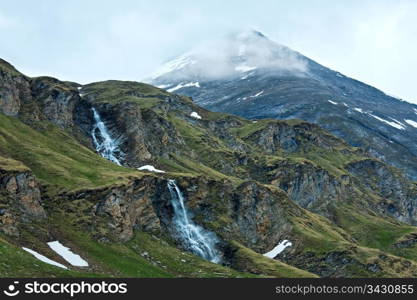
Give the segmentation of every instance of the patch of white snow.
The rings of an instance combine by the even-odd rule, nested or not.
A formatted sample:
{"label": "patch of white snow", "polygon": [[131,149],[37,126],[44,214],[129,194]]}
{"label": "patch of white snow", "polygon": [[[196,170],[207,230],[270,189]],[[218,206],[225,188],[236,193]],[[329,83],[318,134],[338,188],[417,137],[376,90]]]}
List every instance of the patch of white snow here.
{"label": "patch of white snow", "polygon": [[368,114],[378,120],[387,124],[391,126],[400,130],[405,130],[405,129],[404,125],[400,123],[397,121],[394,122],[390,121],[384,119],[379,117],[372,114]]}
{"label": "patch of white snow", "polygon": [[276,256],[282,252],[288,247],[292,246],[292,244],[290,241],[286,240],[284,240],[275,247],[275,248],[268,252],[264,254],[263,255],[267,257],[272,259],[276,257]]}
{"label": "patch of white snow", "polygon": [[171,86],[173,84],[163,84],[155,86],[159,88],[161,89],[165,89]]}
{"label": "patch of white snow", "polygon": [[256,69],[258,67],[254,66],[249,66],[242,64],[244,65],[239,65],[235,67],[235,70],[241,72],[248,72]]}
{"label": "patch of white snow", "polygon": [[88,267],[88,262],[83,259],[77,254],[73,253],[70,249],[70,248],[66,247],[63,245],[58,241],[52,241],[54,242],[49,242],[47,243],[49,247],[63,258],[69,263],[74,266],[83,267]]}
{"label": "patch of white snow", "polygon": [[265,91],[261,91],[256,94],[252,96],[249,97],[253,97],[251,98],[257,97],[263,94],[264,92]]}
{"label": "patch of white snow", "polygon": [[192,117],[198,119],[202,119],[202,118],[197,112],[193,112],[189,115]]}
{"label": "patch of white snow", "polygon": [[150,165],[145,165],[143,166],[138,168],[138,170],[142,171],[144,170],[152,172],[161,173],[166,173],[165,171],[157,169],[154,166]]}
{"label": "patch of white snow", "polygon": [[200,86],[199,82],[192,82],[188,83],[184,83],[186,84],[181,83],[174,87],[167,90],[169,92],[173,92],[182,88],[189,87],[195,87],[200,88]]}
{"label": "patch of white snow", "polygon": [[405,121],[405,122],[414,127],[417,128],[417,122],[409,119],[407,119],[403,121]]}
{"label": "patch of white snow", "polygon": [[64,269],[68,269],[66,266],[52,260],[42,255],[35,251],[25,247],[23,247],[21,248],[27,252],[28,252],[34,256],[39,260],[48,264],[56,266]]}
{"label": "patch of white snow", "polygon": [[155,79],[170,72],[179,70],[184,68],[185,66],[195,64],[196,62],[191,57],[191,53],[187,53],[173,60],[166,63],[156,72],[152,75],[152,79]]}

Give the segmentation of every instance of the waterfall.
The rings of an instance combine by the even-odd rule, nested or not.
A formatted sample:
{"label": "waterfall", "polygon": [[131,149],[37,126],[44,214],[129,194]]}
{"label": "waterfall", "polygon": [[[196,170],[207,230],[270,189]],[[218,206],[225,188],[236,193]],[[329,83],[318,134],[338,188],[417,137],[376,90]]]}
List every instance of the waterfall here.
{"label": "waterfall", "polygon": [[123,155],[119,148],[120,140],[118,139],[113,139],[110,134],[105,124],[104,124],[95,108],[92,108],[95,123],[93,127],[91,135],[97,152],[102,156],[107,159],[115,163],[120,166],[122,165],[120,161],[117,157]]}
{"label": "waterfall", "polygon": [[174,228],[185,249],[205,259],[214,263],[221,263],[221,258],[215,246],[218,241],[216,236],[212,233],[193,223],[189,216],[184,203],[184,198],[180,190],[176,184],[175,180],[168,180],[168,188],[170,192],[172,205],[174,210],[174,219],[173,217]]}

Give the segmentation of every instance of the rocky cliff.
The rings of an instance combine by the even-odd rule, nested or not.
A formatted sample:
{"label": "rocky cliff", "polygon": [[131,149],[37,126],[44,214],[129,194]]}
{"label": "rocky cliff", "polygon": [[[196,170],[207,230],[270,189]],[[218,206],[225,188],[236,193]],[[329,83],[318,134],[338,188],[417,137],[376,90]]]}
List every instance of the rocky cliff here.
{"label": "rocky cliff", "polygon": [[41,195],[38,183],[35,177],[31,171],[23,166],[18,162],[0,157],[0,198],[1,202],[0,215],[0,230],[5,233],[10,235],[17,236],[19,235],[18,225],[22,222],[29,222],[35,220],[45,219],[47,216],[45,211],[41,203]]}

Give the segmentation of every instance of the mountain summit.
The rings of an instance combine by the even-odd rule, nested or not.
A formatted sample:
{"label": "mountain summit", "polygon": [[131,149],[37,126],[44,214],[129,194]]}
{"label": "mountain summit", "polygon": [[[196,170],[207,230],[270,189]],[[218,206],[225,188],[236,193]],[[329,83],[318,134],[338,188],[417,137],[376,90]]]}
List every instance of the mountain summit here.
{"label": "mountain summit", "polygon": [[191,96],[197,104],[213,111],[230,113],[251,119],[273,118],[278,119],[302,119],[319,125],[347,141],[353,146],[364,147],[371,155],[405,171],[413,179],[417,179],[417,146],[414,142],[417,138],[417,106],[388,95],[377,89],[323,66],[301,54],[269,39],[262,33],[252,30],[230,35],[222,40],[207,44],[183,55],[166,64],[159,72],[155,73],[149,82],[169,91]]}
{"label": "mountain summit", "polygon": [[207,43],[196,48],[175,59],[168,62],[157,71],[152,77],[152,79],[164,84],[168,85],[173,78],[180,80],[194,79],[207,80],[217,80],[234,78],[238,78],[247,75],[249,72],[260,69],[284,73],[302,74],[307,71],[307,63],[299,54],[284,46],[278,44],[270,40],[260,32],[253,30],[249,30],[238,33],[231,34],[223,39]]}

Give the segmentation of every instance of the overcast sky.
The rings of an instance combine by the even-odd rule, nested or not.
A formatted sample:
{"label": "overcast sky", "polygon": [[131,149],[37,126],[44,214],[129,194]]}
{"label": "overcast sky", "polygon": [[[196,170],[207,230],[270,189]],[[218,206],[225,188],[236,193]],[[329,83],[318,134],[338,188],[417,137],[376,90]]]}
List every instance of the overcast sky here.
{"label": "overcast sky", "polygon": [[166,1],[152,0],[91,0],[45,1],[17,0],[12,1],[0,0],[0,57],[10,62],[29,76],[46,75],[82,83],[110,79],[139,80],[152,73],[161,63],[182,53],[199,43],[226,35],[232,31],[254,28],[276,41],[292,48],[328,67],[377,87],[387,92],[417,104],[417,1],[411,0],[287,0],[258,0],[254,1],[234,0],[184,0]]}

